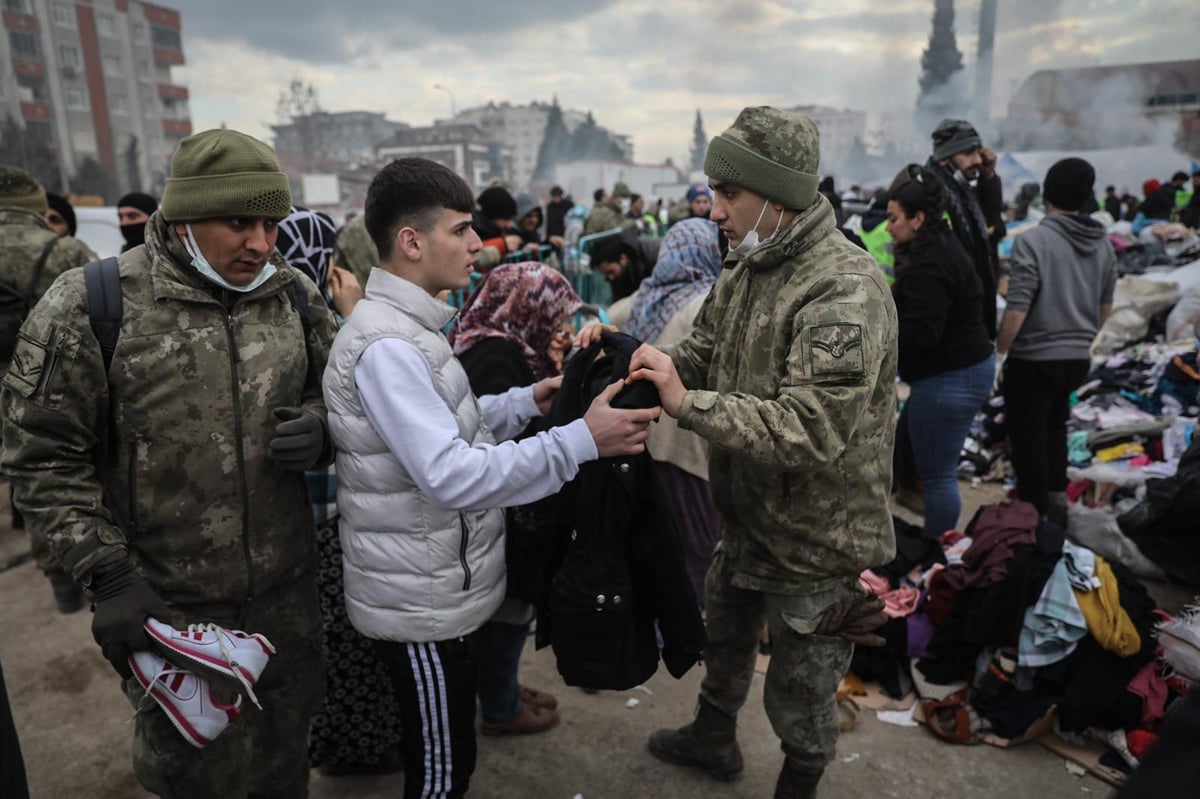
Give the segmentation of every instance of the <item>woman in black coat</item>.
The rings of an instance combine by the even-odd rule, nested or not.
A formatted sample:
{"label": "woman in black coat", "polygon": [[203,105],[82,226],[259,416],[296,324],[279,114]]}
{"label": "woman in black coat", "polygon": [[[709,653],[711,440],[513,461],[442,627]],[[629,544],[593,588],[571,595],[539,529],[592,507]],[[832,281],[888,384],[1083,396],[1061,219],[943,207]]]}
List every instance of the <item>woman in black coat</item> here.
{"label": "woman in black coat", "polygon": [[957,484],[957,465],[962,447],[975,415],[987,399],[994,380],[994,352],[982,316],[982,287],[971,260],[950,229],[945,217],[945,189],[935,172],[913,164],[901,171],[889,189],[888,230],[893,238],[896,257],[896,278],[893,288],[899,323],[899,373],[912,389],[897,430],[897,480],[902,488],[919,482],[924,502],[924,534],[935,539],[957,526],[962,503]]}

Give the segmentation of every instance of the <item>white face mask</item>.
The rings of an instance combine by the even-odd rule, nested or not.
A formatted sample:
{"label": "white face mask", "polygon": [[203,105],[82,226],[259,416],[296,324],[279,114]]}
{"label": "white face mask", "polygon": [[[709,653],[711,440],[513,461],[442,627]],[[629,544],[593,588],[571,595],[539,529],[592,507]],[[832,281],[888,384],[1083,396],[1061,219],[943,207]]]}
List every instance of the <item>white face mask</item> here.
{"label": "white face mask", "polygon": [[962,185],[972,187],[970,188],[975,188],[977,184],[977,179],[971,179],[959,168],[955,167],[954,177],[956,181]]}
{"label": "white face mask", "polygon": [[[747,233],[739,245],[729,250],[730,253],[741,257],[748,255],[760,245],[760,241],[757,229],[762,220],[769,205],[769,200],[764,202],[763,207],[753,229]],[[780,229],[783,213],[783,209],[781,209],[779,218],[775,229],[766,241],[773,239]]]}
{"label": "white face mask", "polygon": [[182,239],[185,248],[192,257],[191,265],[204,277],[211,282],[226,289],[242,293],[246,293],[252,291],[260,286],[276,272],[276,267],[269,261],[254,279],[248,284],[244,286],[236,286],[225,280],[209,263],[203,254],[195,238],[190,224],[185,225],[187,236]]}

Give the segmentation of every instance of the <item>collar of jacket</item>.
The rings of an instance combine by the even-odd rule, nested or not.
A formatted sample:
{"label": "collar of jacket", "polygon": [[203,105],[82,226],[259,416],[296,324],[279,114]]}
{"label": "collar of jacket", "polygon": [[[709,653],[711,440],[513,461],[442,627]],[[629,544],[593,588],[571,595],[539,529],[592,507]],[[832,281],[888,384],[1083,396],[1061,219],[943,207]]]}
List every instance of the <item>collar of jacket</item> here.
{"label": "collar of jacket", "polygon": [[49,231],[49,227],[41,215],[31,210],[13,207],[2,207],[0,211],[0,225],[36,226]]}
{"label": "collar of jacket", "polygon": [[[170,299],[226,305],[221,299],[227,294],[234,294],[204,279],[191,265],[191,258],[173,227],[162,218],[160,211],[156,211],[146,224],[144,250],[151,263],[151,277],[155,299]],[[269,257],[277,270],[275,274],[252,292],[237,295],[230,306],[279,293],[296,278],[293,271],[274,249]],[[136,252],[138,248],[134,248],[130,253]]]}
{"label": "collar of jacket", "polygon": [[382,302],[399,309],[430,330],[440,332],[454,317],[458,310],[429,295],[425,290],[408,280],[393,274],[382,268],[374,268],[370,273],[365,290],[365,299]]}
{"label": "collar of jacket", "polygon": [[789,227],[782,231],[777,239],[767,242],[739,261],[736,256],[727,265],[743,264],[749,271],[760,272],[770,271],[806,252],[819,241],[834,231],[835,219],[832,206],[823,195],[819,194],[813,204],[798,215]]}

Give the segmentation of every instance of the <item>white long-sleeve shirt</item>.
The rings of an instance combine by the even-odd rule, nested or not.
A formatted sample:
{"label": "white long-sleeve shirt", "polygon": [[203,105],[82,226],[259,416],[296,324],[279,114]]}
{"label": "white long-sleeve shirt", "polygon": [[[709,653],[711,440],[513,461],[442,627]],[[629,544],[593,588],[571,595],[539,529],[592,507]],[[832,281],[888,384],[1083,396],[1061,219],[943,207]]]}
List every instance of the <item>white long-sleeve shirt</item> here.
{"label": "white long-sleeve shirt", "polygon": [[[385,338],[368,345],[355,367],[355,380],[367,419],[416,483],[435,505],[450,510],[489,509],[527,504],[554,493],[577,474],[580,465],[599,456],[587,424],[581,419],[518,442],[507,440],[495,445],[472,447],[460,437],[453,414],[434,389],[432,375],[426,359],[415,346],[400,338]],[[484,421],[498,439],[510,439],[524,429],[539,412],[533,398],[532,387],[517,387],[503,394],[478,398]]]}

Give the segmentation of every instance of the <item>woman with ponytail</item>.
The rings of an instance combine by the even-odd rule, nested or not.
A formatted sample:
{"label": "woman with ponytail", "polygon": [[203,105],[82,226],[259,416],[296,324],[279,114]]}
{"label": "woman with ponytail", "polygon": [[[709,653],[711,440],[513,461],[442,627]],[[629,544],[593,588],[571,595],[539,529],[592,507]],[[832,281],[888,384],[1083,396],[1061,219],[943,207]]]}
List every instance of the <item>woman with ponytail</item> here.
{"label": "woman with ponytail", "polygon": [[935,172],[913,164],[900,171],[889,190],[888,231],[893,236],[896,259],[896,278],[893,289],[899,320],[899,374],[912,389],[897,431],[897,480],[901,486],[920,484],[924,502],[924,535],[935,539],[958,525],[961,503],[957,482],[957,466],[961,449],[975,415],[987,399],[994,379],[994,353],[982,316],[982,289],[970,258],[951,231],[945,217],[946,191]]}

